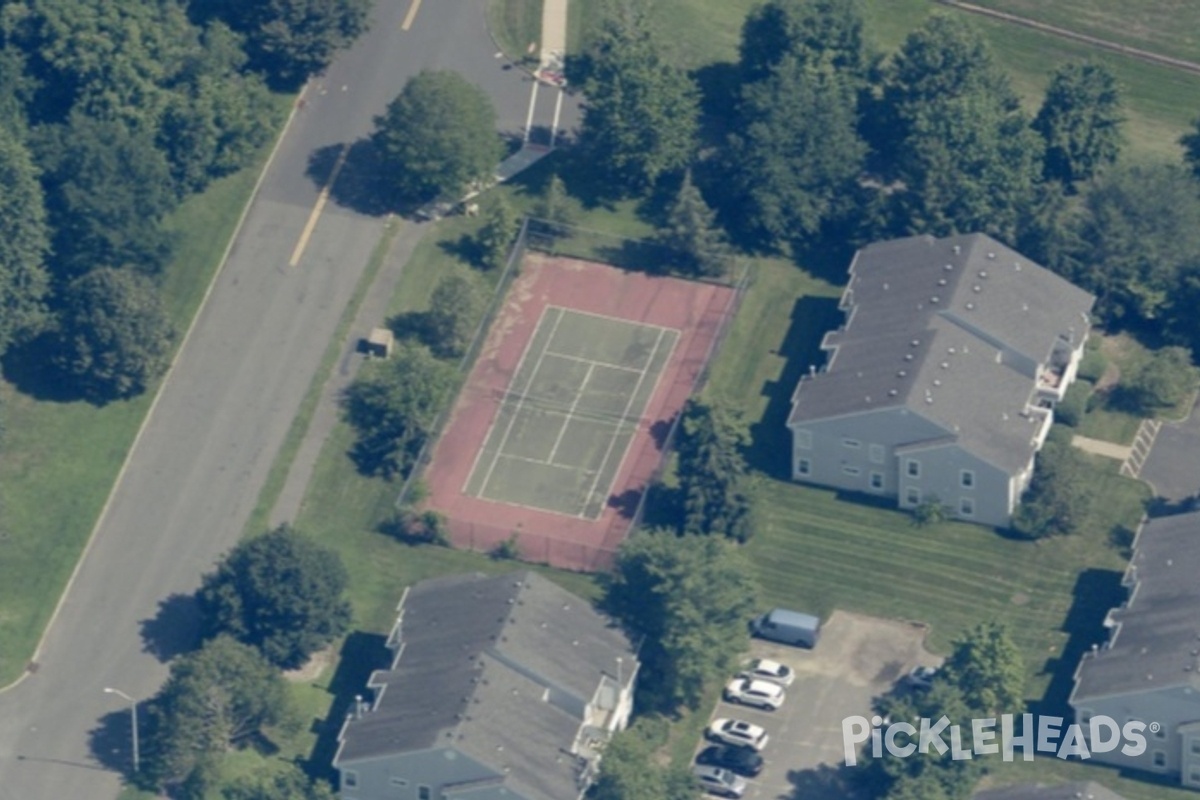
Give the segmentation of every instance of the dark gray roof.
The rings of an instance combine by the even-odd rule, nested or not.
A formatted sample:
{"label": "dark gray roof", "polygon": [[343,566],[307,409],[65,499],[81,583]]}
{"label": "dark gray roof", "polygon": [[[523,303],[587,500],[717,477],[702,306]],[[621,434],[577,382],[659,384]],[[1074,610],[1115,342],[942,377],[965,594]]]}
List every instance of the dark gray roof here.
{"label": "dark gray roof", "polygon": [[1028,463],[1034,424],[1021,416],[1035,394],[1036,380],[997,358],[1002,349],[1026,356],[1033,364],[1045,363],[1061,335],[1076,341],[1086,333],[1094,297],[983,234],[935,238],[926,235],[873,244],[856,253],[842,304],[848,316],[843,326],[827,335],[824,345],[830,352],[825,369],[801,381],[793,397],[792,424],[902,405],[942,426],[968,450],[1004,469],[1019,469]]}
{"label": "dark gray roof", "polygon": [[1109,619],[1114,626],[1109,642],[1094,653],[1085,654],[1077,672],[1072,704],[1078,708],[1093,698],[1131,693],[1151,689],[1190,686],[1200,691],[1200,580],[1200,511],[1148,520],[1139,531],[1125,580],[1131,591],[1126,603],[1110,612]]}
{"label": "dark gray roof", "polygon": [[1122,796],[1097,783],[1089,781],[1048,786],[1029,784],[1005,787],[978,792],[973,795],[973,800],[1125,800]]}
{"label": "dark gray roof", "polygon": [[[397,656],[390,668],[375,672],[370,683],[377,693],[372,709],[346,723],[336,765],[399,753],[450,746],[506,774],[506,787],[530,799],[576,797],[579,761],[570,753],[584,721],[572,709],[588,705],[606,675],[610,681],[618,674],[617,658],[623,658],[622,682],[628,684],[637,662],[629,639],[586,602],[530,570],[500,576],[462,575],[420,582],[407,593],[401,611]],[[487,787],[470,787],[469,792],[488,791]]]}

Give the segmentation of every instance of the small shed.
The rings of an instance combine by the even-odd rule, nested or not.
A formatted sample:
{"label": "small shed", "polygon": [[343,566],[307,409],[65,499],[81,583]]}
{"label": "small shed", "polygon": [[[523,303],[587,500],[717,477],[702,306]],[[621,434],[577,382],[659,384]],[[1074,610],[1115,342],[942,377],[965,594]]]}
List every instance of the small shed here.
{"label": "small shed", "polygon": [[368,356],[386,358],[390,357],[394,346],[395,340],[394,334],[390,329],[377,327],[373,329],[363,343],[364,350]]}

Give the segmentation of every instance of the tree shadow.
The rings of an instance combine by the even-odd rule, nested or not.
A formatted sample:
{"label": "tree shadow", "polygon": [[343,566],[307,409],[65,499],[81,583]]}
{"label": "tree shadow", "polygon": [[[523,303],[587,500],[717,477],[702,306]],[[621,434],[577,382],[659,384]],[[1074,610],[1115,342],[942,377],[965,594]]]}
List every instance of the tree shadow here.
{"label": "tree shadow", "polygon": [[811,800],[815,798],[837,798],[841,800],[868,800],[881,794],[884,788],[874,771],[860,767],[850,767],[843,764],[821,764],[813,768],[788,771],[786,777],[792,788],[790,796],[793,800]]}
{"label": "tree shadow", "polygon": [[[132,715],[130,707],[126,705],[123,709],[110,712],[101,717],[97,725],[88,732],[88,748],[93,757],[107,769],[124,775],[128,778],[134,778],[132,743]],[[145,734],[144,720],[139,719],[139,734]],[[145,717],[144,708],[139,707],[139,717]]]}
{"label": "tree shadow", "polygon": [[[420,204],[399,198],[386,182],[387,171],[383,167],[379,153],[369,138],[363,138],[349,144],[334,144],[319,148],[310,155],[306,174],[318,188],[328,187],[330,199],[338,205],[369,216],[381,216],[390,212],[411,213]],[[336,178],[330,186],[331,178]]]}
{"label": "tree shadow", "polygon": [[632,519],[643,494],[643,490],[633,489],[629,489],[621,493],[612,495],[608,498],[607,505],[612,508],[616,509],[618,515],[625,519]]}
{"label": "tree shadow", "polygon": [[707,144],[717,146],[723,143],[736,122],[736,112],[741,86],[738,64],[731,62],[715,62],[695,70],[690,74],[700,91],[701,127],[701,140]]}
{"label": "tree shadow", "polygon": [[388,668],[392,653],[386,648],[386,636],[356,631],[346,637],[339,654],[338,667],[325,690],[334,696],[327,716],[323,719],[314,719],[311,730],[316,734],[316,740],[309,757],[302,766],[310,778],[327,780],[336,785],[336,772],[331,765],[339,745],[338,738],[348,714],[353,710],[357,695],[369,700],[367,682],[373,670]]}
{"label": "tree shadow", "polygon": [[446,254],[465,262],[478,269],[484,269],[483,257],[485,253],[473,236],[464,234],[453,240],[439,240],[438,247]]}
{"label": "tree shadow", "polygon": [[764,383],[761,394],[768,399],[767,406],[761,419],[749,426],[751,442],[746,454],[751,466],[777,478],[790,478],[791,446],[780,446],[780,438],[787,436],[787,420],[791,410],[791,400],[800,378],[812,368],[820,368],[825,359],[820,343],[826,332],[841,324],[842,316],[836,299],[806,296],[795,301],[788,326],[779,344],[770,351],[787,359],[779,378]]}
{"label": "tree shadow", "polygon": [[1083,655],[1094,645],[1102,645],[1109,637],[1104,621],[1111,609],[1125,602],[1127,592],[1121,585],[1122,575],[1116,571],[1092,568],[1084,570],[1078,577],[1073,590],[1073,601],[1061,629],[1069,635],[1059,655],[1046,661],[1042,671],[1051,675],[1051,680],[1042,698],[1030,704],[1029,711],[1036,715],[1052,715],[1070,717],[1070,710],[1067,702],[1074,684],[1074,674]]}
{"label": "tree shadow", "polygon": [[42,402],[67,403],[87,400],[97,406],[105,404],[86,397],[53,363],[57,350],[52,334],[44,334],[21,346],[10,348],[0,361],[0,367],[6,380],[12,384],[20,393]]}
{"label": "tree shadow", "polygon": [[179,655],[195,650],[201,643],[200,629],[201,625],[200,611],[193,595],[175,593],[160,601],[156,617],[140,620],[140,633],[143,643],[143,650],[164,663]]}

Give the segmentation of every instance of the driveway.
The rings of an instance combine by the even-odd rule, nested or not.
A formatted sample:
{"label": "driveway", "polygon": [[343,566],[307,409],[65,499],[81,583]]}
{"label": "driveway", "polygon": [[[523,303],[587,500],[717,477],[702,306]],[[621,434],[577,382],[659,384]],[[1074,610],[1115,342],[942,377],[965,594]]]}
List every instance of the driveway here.
{"label": "driveway", "polygon": [[1184,421],[1163,423],[1143,464],[1139,477],[1150,485],[1156,497],[1172,505],[1179,504],[1200,492],[1200,403],[1194,405],[1190,414]]}
{"label": "driveway", "polygon": [[715,717],[733,716],[763,726],[771,737],[763,756],[767,765],[761,774],[751,781],[744,800],[858,800],[859,796],[847,784],[843,762],[842,719],[854,715],[871,716],[873,699],[888,690],[900,676],[917,664],[937,664],[940,660],[923,649],[924,627],[835,611],[823,628],[819,645],[811,651],[754,639],[750,656],[768,658],[792,666],[797,678],[787,692],[787,702],[776,712],[766,712],[720,701],[714,713]]}

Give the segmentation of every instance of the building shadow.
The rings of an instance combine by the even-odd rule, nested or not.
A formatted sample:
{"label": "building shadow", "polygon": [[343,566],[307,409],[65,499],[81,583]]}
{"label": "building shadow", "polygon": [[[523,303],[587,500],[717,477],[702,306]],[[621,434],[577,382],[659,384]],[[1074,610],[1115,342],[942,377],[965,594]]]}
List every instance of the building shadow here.
{"label": "building shadow", "polygon": [[1073,591],[1073,601],[1061,629],[1069,635],[1058,657],[1048,658],[1043,667],[1043,672],[1050,674],[1051,678],[1043,697],[1031,703],[1028,710],[1035,715],[1071,716],[1067,701],[1073,688],[1075,671],[1083,655],[1094,645],[1101,646],[1108,639],[1108,632],[1103,623],[1109,611],[1125,602],[1127,591],[1121,584],[1122,574],[1116,571],[1091,568],[1083,571],[1077,578]]}
{"label": "building shadow", "polygon": [[193,595],[175,593],[160,601],[157,614],[153,617],[139,622],[144,651],[165,663],[177,656],[194,650],[199,647],[201,640],[200,632],[201,622],[199,609]]}
{"label": "building shadow", "polygon": [[800,378],[812,369],[820,369],[826,357],[819,347],[826,332],[841,325],[842,316],[835,298],[803,296],[795,302],[786,331],[772,352],[786,358],[784,367],[777,379],[765,382],[761,392],[769,401],[761,419],[749,426],[751,442],[747,452],[747,459],[754,468],[780,479],[790,479],[790,436],[786,426],[791,407],[791,400]]}
{"label": "building shadow", "polygon": [[353,708],[358,695],[370,701],[366,684],[373,670],[388,668],[392,654],[386,647],[386,636],[356,631],[346,637],[339,654],[338,666],[326,689],[333,697],[328,714],[323,720],[313,720],[312,732],[316,734],[316,740],[309,757],[303,765],[304,770],[311,778],[327,780],[336,785],[336,774],[331,764],[338,748],[338,737],[348,714]]}
{"label": "building shadow", "polygon": [[[340,143],[319,148],[310,155],[306,174],[320,190],[328,188],[330,200],[338,205],[369,216],[382,216],[390,212],[409,213],[415,209],[417,203],[407,203],[394,192],[386,181],[387,170],[383,169],[379,153],[369,138],[364,138],[348,144]],[[338,161],[345,159],[338,169]]]}

